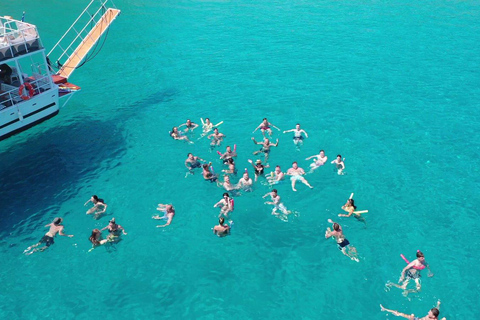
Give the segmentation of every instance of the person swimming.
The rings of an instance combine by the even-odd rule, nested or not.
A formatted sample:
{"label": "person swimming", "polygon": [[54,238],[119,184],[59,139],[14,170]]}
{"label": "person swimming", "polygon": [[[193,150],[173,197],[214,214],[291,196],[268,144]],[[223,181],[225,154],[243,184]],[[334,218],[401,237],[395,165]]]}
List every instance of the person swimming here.
{"label": "person swimming", "polygon": [[267,118],[264,118],[262,122],[252,133],[255,133],[260,128],[264,138],[265,138],[265,132],[268,132],[269,136],[272,136],[272,132],[271,127],[273,127],[280,131],[280,129],[274,125],[272,123],[268,122]]}
{"label": "person swimming", "polygon": [[237,186],[237,188],[241,189],[248,192],[248,191],[252,191],[252,188],[253,182],[249,175],[247,171],[245,171],[242,178],[238,181]]}
{"label": "person swimming", "polygon": [[101,231],[98,229],[93,229],[92,232],[91,237],[90,235],[89,240],[92,244],[92,248],[87,252],[90,252],[96,248],[107,243],[111,241],[111,238],[107,237],[107,239],[102,239]]}
{"label": "person swimming", "polygon": [[127,234],[124,229],[121,225],[116,224],[115,218],[112,218],[107,226],[101,229],[100,231],[103,231],[108,229],[109,232],[112,237],[118,237],[120,234],[120,230],[124,235],[128,235]]}
{"label": "person swimming", "polygon": [[286,175],[290,175],[291,184],[293,192],[294,191],[298,191],[295,189],[296,181],[300,181],[307,186],[312,189],[313,188],[303,176],[304,174],[305,176],[305,172],[302,168],[298,167],[297,161],[292,163],[292,168],[288,169]]}
{"label": "person swimming", "polygon": [[[412,292],[419,292],[421,289],[421,284],[420,280],[421,276],[420,271],[427,267],[429,271],[428,278],[434,276],[425,260],[424,254],[418,249],[416,254],[417,258],[411,262],[407,262],[408,260],[401,256],[407,263],[407,266],[402,269],[401,275],[398,282],[403,284],[399,285],[388,281],[385,286],[388,290],[393,286],[404,290],[402,295],[406,296]],[[416,289],[407,289],[408,284],[413,279],[416,285]]]}
{"label": "person swimming", "polygon": [[253,165],[255,176],[255,182],[256,182],[259,176],[264,175],[264,172],[265,168],[269,168],[269,165],[263,165],[261,160],[256,160],[255,164],[252,163],[254,162],[250,159],[248,159],[248,162]]}
{"label": "person swimming", "polygon": [[223,194],[223,198],[214,205],[214,208],[219,207],[221,207],[219,217],[219,219],[222,215],[229,219],[229,213],[234,211],[234,201],[227,192]]}
{"label": "person swimming", "polygon": [[276,141],[276,143],[272,143],[269,141],[270,140],[266,138],[265,137],[263,142],[257,142],[254,137],[251,138],[254,143],[254,144],[261,145],[262,145],[261,149],[258,151],[253,152],[254,155],[256,155],[263,152],[265,157],[265,161],[267,164],[268,160],[271,146],[276,147],[277,147],[279,142],[278,138]]}
{"label": "person swimming", "polygon": [[333,231],[328,227],[325,233],[325,238],[327,239],[331,237],[335,239],[339,249],[344,255],[357,262],[359,262],[358,255],[356,248],[351,245],[344,235],[341,226],[337,223],[329,219],[328,222],[332,224]]}
{"label": "person swimming", "polygon": [[231,227],[229,225],[225,224],[225,219],[222,217],[220,217],[219,220],[219,224],[213,227],[213,233],[220,237],[223,237],[230,234]]}
{"label": "person swimming", "polygon": [[160,227],[165,227],[171,224],[172,220],[175,215],[175,209],[172,204],[158,204],[157,210],[165,213],[162,217],[160,215],[152,216],[152,219],[161,220],[167,220],[167,222],[163,225],[158,225],[155,227],[159,228]]}
{"label": "person swimming", "polygon": [[362,211],[356,211],[356,208],[355,203],[353,198],[351,198],[347,200],[347,202],[340,208],[343,210],[349,213],[347,214],[338,214],[339,217],[349,217],[353,214],[356,219],[366,224],[365,218],[360,214],[368,212],[368,210]]}
{"label": "person swimming", "polygon": [[190,141],[186,135],[182,135],[182,134],[178,129],[177,127],[173,127],[170,133],[170,136],[175,140],[182,140],[186,141],[190,143],[194,143],[191,141]]}
{"label": "person swimming", "polygon": [[223,140],[226,136],[218,131],[218,128],[215,128],[213,133],[208,136],[207,139],[211,139],[211,143],[210,145],[212,148],[216,146],[219,146]]}
{"label": "person swimming", "polygon": [[337,170],[338,175],[342,175],[344,174],[343,171],[345,169],[345,165],[344,162],[345,158],[342,159],[342,156],[339,154],[336,159],[331,162],[331,163],[335,165]]}
{"label": "person swimming", "polygon": [[309,157],[308,157],[304,160],[309,160],[313,158],[313,163],[310,164],[310,169],[309,173],[311,173],[315,170],[324,165],[328,159],[328,158],[325,154],[324,150],[320,150],[320,151],[318,155],[313,155]]}
{"label": "person swimming", "polygon": [[284,205],[281,201],[281,197],[278,194],[278,190],[274,189],[270,192],[264,195],[263,198],[265,198],[270,195],[272,201],[270,202],[265,202],[265,204],[269,204],[274,206],[271,214],[274,215],[278,216],[280,214],[276,211],[279,210],[282,214],[287,215],[291,213]]}
{"label": "person swimming", "polygon": [[181,128],[182,126],[186,126],[185,133],[190,130],[191,132],[199,126],[199,125],[193,122],[189,119],[187,119],[186,123],[184,123],[178,126],[178,128]]}
{"label": "person swimming", "polygon": [[212,182],[216,182],[218,177],[210,171],[211,161],[210,163],[202,165],[203,170],[202,174],[205,180],[208,181]]}
{"label": "person swimming", "polygon": [[100,215],[104,213],[108,207],[104,200],[100,198],[96,195],[94,195],[83,205],[86,206],[89,202],[93,202],[93,207],[88,210],[87,210],[86,214],[94,214],[94,218],[97,219],[101,216]]}
{"label": "person swimming", "polygon": [[[54,237],[58,234],[61,236],[73,237],[73,235],[69,235],[64,233],[64,226],[62,225],[63,219],[58,217],[54,219],[52,223],[45,225],[45,227],[49,227],[49,231],[41,238],[39,242],[31,246],[24,250],[23,254],[29,255],[39,251],[42,252],[51,246],[54,242]],[[45,246],[39,249],[38,246],[43,243],[45,243]]]}
{"label": "person swimming", "polygon": [[288,130],[282,132],[285,133],[292,132],[294,133],[293,140],[294,144],[298,147],[302,145],[303,143],[304,138],[302,134],[302,133],[305,134],[305,137],[308,138],[308,135],[305,130],[304,130],[300,128],[300,124],[297,123],[295,128]]}
{"label": "person swimming", "polygon": [[[233,157],[237,157],[237,154],[235,150],[232,151],[231,147],[227,145],[225,153],[223,153],[223,154],[218,151],[217,151],[220,156],[220,159],[224,161],[222,162],[226,165],[229,160],[229,159],[233,159]],[[236,145],[235,146],[236,148]]]}
{"label": "person swimming", "polygon": [[197,156],[195,156],[191,153],[188,153],[187,158],[185,161],[185,165],[186,167],[189,171],[189,173],[193,175],[194,174],[194,170],[192,169],[201,168],[202,166],[201,161],[205,162],[206,161]]}
{"label": "person swimming", "polygon": [[269,176],[267,176],[267,180],[271,186],[272,185],[277,184],[284,180],[284,175],[285,175],[281,170],[280,166],[277,165],[275,168],[276,169],[272,172],[271,172]]}
{"label": "person swimming", "polygon": [[[436,306],[430,310],[426,316],[420,318],[415,316],[414,314],[410,314],[410,315],[403,313],[398,312],[398,311],[385,308],[381,303],[380,306],[382,312],[387,312],[399,317],[403,317],[410,320],[437,320],[439,316],[440,312],[440,308],[441,302],[439,299]],[[446,320],[445,316],[444,318],[443,316],[442,320]]]}

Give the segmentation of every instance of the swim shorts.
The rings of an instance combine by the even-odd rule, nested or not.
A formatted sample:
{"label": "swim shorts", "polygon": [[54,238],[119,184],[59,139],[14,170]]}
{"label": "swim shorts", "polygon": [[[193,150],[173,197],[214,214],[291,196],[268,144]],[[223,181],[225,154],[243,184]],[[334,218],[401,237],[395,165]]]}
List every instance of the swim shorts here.
{"label": "swim shorts", "polygon": [[54,238],[47,235],[46,235],[44,236],[43,236],[39,242],[40,243],[46,243],[44,244],[48,247],[53,244],[54,244]]}

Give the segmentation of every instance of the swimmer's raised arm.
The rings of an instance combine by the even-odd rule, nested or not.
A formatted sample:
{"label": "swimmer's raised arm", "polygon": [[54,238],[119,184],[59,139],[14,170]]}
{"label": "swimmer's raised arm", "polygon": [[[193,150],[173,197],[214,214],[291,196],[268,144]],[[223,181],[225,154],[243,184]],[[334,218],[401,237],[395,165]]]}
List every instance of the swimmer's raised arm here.
{"label": "swimmer's raised arm", "polygon": [[251,138],[255,145],[256,144],[263,144],[263,142],[257,142],[253,136],[252,138]]}
{"label": "swimmer's raised arm", "polygon": [[260,128],[263,126],[263,122],[252,132],[253,133],[254,133]]}
{"label": "swimmer's raised arm", "polygon": [[289,129],[291,130],[286,130],[282,132],[285,133],[296,131],[295,130],[297,129]]}
{"label": "swimmer's raised arm", "polygon": [[386,308],[384,308],[380,303],[381,311],[385,311],[390,313],[396,316],[403,317],[407,319],[411,319],[412,320],[414,319],[414,315],[409,315],[402,313],[399,312],[395,310],[391,310]]}
{"label": "swimmer's raised arm", "polygon": [[223,203],[223,199],[219,201],[212,207],[217,207],[221,204]]}
{"label": "swimmer's raised arm", "polygon": [[271,143],[270,142],[270,146],[274,146],[277,147],[279,143],[279,140],[278,137],[275,144]]}

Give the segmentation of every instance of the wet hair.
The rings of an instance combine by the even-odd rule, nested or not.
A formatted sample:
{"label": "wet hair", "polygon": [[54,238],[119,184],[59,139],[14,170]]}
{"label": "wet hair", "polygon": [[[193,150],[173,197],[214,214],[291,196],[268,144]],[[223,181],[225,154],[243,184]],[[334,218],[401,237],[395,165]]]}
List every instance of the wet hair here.
{"label": "wet hair", "polygon": [[263,121],[268,121],[267,118],[263,118]]}
{"label": "wet hair", "polygon": [[210,121],[210,119],[209,118],[205,118],[205,121],[208,121],[206,120]]}
{"label": "wet hair", "polygon": [[340,157],[340,158],[343,157],[339,154],[338,153],[337,158]]}
{"label": "wet hair", "polygon": [[291,165],[295,164],[299,164],[295,161],[291,163],[293,164]]}
{"label": "wet hair", "polygon": [[272,192],[277,193],[278,193],[277,190],[278,189],[273,189]]}
{"label": "wet hair", "polygon": [[222,224],[224,223],[224,218],[222,217],[220,218],[219,219],[219,223]]}
{"label": "wet hair", "polygon": [[208,167],[208,164],[204,164],[201,166],[205,169],[209,168]]}
{"label": "wet hair", "polygon": [[226,191],[226,193],[223,193],[224,198],[225,196],[229,197],[229,195]]}
{"label": "wet hair", "polygon": [[278,166],[277,164],[276,168],[280,168],[279,164]]}
{"label": "wet hair", "polygon": [[320,149],[320,152],[324,152],[323,148],[321,151]]}
{"label": "wet hair", "polygon": [[354,203],[354,199],[348,199],[348,201],[350,204],[350,205],[354,207],[355,210],[357,208]]}
{"label": "wet hair", "polygon": [[300,124],[299,123],[295,124],[300,126]]}
{"label": "wet hair", "polygon": [[418,249],[416,254],[417,258],[425,257],[424,256],[424,254],[419,250]]}
{"label": "wet hair", "polygon": [[188,153],[187,156],[188,158],[190,155],[194,155],[192,153]]}
{"label": "wet hair", "polygon": [[57,217],[53,220],[53,224],[55,225],[59,225],[62,221],[62,218]]}
{"label": "wet hair", "polygon": [[334,223],[333,225],[333,229],[336,231],[339,231],[340,229],[340,225],[338,223]]}
{"label": "wet hair", "polygon": [[432,314],[436,317],[438,317],[440,312],[439,311],[437,308],[432,308],[431,310]]}
{"label": "wet hair", "polygon": [[99,199],[97,195],[94,195],[92,196],[94,200],[98,201]]}
{"label": "wet hair", "polygon": [[226,148],[232,148],[230,146],[226,146]]}
{"label": "wet hair", "polygon": [[213,128],[215,129],[213,130],[218,132],[218,128]]}
{"label": "wet hair", "polygon": [[94,229],[93,228],[92,233],[89,239],[92,244],[96,245],[100,244],[100,243],[97,238],[97,235],[101,234],[100,230],[98,229]]}

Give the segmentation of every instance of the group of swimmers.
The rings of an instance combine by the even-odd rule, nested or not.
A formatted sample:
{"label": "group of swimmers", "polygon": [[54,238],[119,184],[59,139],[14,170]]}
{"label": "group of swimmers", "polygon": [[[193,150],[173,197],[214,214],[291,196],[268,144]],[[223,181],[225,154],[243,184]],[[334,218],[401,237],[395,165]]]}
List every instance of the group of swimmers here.
{"label": "group of swimmers", "polygon": [[[241,191],[250,192],[260,176],[265,176],[265,169],[270,167],[268,163],[271,147],[277,147],[279,143],[278,138],[274,144],[265,135],[272,136],[272,128],[281,130],[264,118],[262,122],[252,133],[261,130],[264,140],[258,143],[255,138],[251,138],[255,145],[261,145],[261,149],[252,153],[256,155],[264,153],[264,163],[260,160],[247,160],[252,166],[255,176],[253,181],[246,168],[237,184],[232,184],[229,176],[237,174],[234,157],[237,158],[236,145],[232,148],[228,145],[224,153],[217,152],[226,167],[220,171],[223,173],[223,181],[218,181],[219,175],[214,172],[212,163],[190,153],[185,161],[185,165],[188,170],[186,177],[195,173],[194,169],[201,168],[204,180],[212,182],[225,189],[222,198],[212,207],[220,208],[219,223],[212,228],[215,235],[224,236],[229,234],[234,222],[230,220],[227,224],[225,219],[231,219],[229,214],[234,211],[234,199],[230,196],[240,195]],[[417,292],[421,290],[420,271],[426,268],[429,270],[429,277],[433,276],[422,252],[417,251],[417,259],[410,262],[402,254],[401,256],[408,265],[402,271],[398,284],[387,282],[386,289],[393,287],[401,288],[405,296],[412,292]],[[310,188],[313,188],[304,177],[305,171],[299,167],[297,162],[293,162],[291,167],[284,173],[278,165],[266,178],[268,184],[272,187],[285,179],[286,175],[290,177],[292,191],[297,191],[295,182],[299,181]],[[325,238],[333,238],[342,254],[359,263],[358,253],[345,236],[341,224],[328,219],[332,226],[326,229]],[[122,226],[117,225],[113,217],[107,226],[100,230],[94,229],[89,239],[92,244],[90,251],[97,247],[110,242],[116,242],[121,233],[127,234]],[[52,223],[48,224],[49,230],[37,243],[27,248],[24,253],[28,255],[38,251],[43,251],[53,244],[56,234],[71,237],[63,232],[62,218],[55,218]],[[203,131],[199,139],[206,136],[211,140],[210,145],[212,149],[220,145],[226,136],[217,129],[224,121],[213,125],[207,117],[205,120],[201,119]],[[281,216],[286,216],[292,213],[282,202],[276,188],[263,196],[264,199],[270,197],[265,203],[273,206],[272,215]],[[186,123],[173,128],[169,135],[176,140],[182,140],[193,143],[187,135],[188,131],[193,132],[199,125],[187,119]],[[437,306],[431,309],[425,317],[420,318],[385,308],[380,304],[381,310],[397,316],[413,320],[438,319],[439,314],[440,300]],[[156,226],[165,227],[170,225],[175,215],[175,209],[172,204],[158,204],[157,210],[162,211],[164,215],[154,215],[151,219],[160,220],[166,220],[166,224]],[[347,214],[338,214],[339,218],[352,216],[365,223],[362,214],[369,210],[358,211],[355,205],[353,193],[342,208]],[[93,214],[96,220],[108,209],[105,201],[94,195],[85,204],[92,202],[94,206],[88,210],[86,214]],[[312,173],[327,162],[328,158],[323,149],[318,154],[312,155],[304,160],[313,159],[308,173]],[[304,138],[308,138],[308,133],[297,124],[294,129],[283,131],[283,133],[294,132],[293,141],[297,147],[302,146]],[[344,159],[341,155],[337,155],[336,159],[330,162],[336,166],[337,174],[342,175],[345,168]],[[416,285],[416,289],[406,289],[412,279]],[[102,239],[102,231],[109,229],[109,234],[106,239]],[[178,129],[185,127],[183,133]],[[44,247],[38,248],[43,243]]]}

